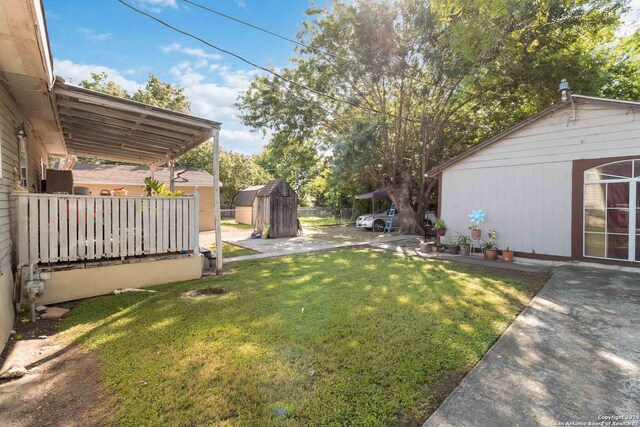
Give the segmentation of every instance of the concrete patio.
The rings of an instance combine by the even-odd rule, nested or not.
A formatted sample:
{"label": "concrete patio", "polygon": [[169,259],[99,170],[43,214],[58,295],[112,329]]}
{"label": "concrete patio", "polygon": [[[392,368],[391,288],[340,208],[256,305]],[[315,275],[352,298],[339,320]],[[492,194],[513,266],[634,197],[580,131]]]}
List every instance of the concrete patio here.
{"label": "concrete patio", "polygon": [[[556,270],[552,278],[473,369],[423,426],[515,426],[559,425],[569,422],[600,422],[614,419],[605,417],[639,417],[640,413],[640,337],[636,330],[640,321],[640,296],[639,275],[599,269],[583,269],[563,267]],[[639,418],[629,418],[624,425],[639,425]],[[625,422],[625,418],[618,418],[617,422]]]}

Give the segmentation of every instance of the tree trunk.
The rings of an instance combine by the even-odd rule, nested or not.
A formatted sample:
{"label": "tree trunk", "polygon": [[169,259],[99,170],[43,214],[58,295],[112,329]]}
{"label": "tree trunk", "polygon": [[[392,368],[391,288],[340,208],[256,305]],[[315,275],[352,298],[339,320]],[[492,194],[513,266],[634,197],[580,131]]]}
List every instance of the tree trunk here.
{"label": "tree trunk", "polygon": [[392,201],[396,206],[397,211],[400,216],[400,228],[399,232],[402,234],[422,235],[423,231],[423,221],[419,220],[418,215],[411,203],[412,185],[410,174],[406,171],[402,171],[396,179],[392,180],[395,182],[387,182],[384,187]]}

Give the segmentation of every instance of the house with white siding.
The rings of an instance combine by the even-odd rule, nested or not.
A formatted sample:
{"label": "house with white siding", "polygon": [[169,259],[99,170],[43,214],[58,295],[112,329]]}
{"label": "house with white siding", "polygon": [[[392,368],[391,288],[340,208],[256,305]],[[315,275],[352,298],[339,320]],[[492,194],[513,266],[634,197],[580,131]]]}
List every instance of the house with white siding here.
{"label": "house with white siding", "polygon": [[[139,165],[152,171],[164,164],[170,164],[169,177],[174,178],[174,159],[206,141],[213,144],[214,159],[213,190],[209,202],[216,230],[220,230],[218,151],[220,123],[96,92],[67,84],[54,74],[41,0],[5,0],[0,3],[0,351],[4,345],[12,328],[16,306],[54,303],[109,293],[119,287],[141,287],[201,277],[202,263],[198,241],[200,202],[199,191],[180,197],[159,197],[87,194],[74,194],[71,166],[76,155]],[[64,170],[49,170],[51,156],[61,156]],[[217,236],[217,269],[222,267],[220,232]]]}
{"label": "house with white siding", "polygon": [[483,209],[487,218],[481,225],[486,240],[489,227],[497,231],[497,240],[501,249],[508,247],[516,252],[516,256],[553,260],[575,260],[640,267],[640,103],[578,95],[570,95],[565,99],[430,171],[427,175],[439,179],[439,214],[447,223],[447,234],[469,234],[469,215],[472,210]]}

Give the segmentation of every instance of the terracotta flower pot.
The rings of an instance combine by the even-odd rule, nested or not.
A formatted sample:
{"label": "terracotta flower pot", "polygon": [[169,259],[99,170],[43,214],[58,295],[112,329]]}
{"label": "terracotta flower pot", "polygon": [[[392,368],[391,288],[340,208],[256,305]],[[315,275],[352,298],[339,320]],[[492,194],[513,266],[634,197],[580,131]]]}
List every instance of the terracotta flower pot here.
{"label": "terracotta flower pot", "polygon": [[436,253],[439,252],[439,246],[435,245],[432,245],[432,252]]}
{"label": "terracotta flower pot", "polygon": [[480,240],[481,238],[482,230],[471,230],[471,236],[473,240]]}
{"label": "terracotta flower pot", "polygon": [[484,258],[488,260],[497,260],[498,252],[498,250],[496,249],[484,249],[483,254],[484,252]]}
{"label": "terracotta flower pot", "polygon": [[511,262],[513,261],[514,253],[513,251],[509,251],[503,250],[502,253],[502,260],[505,262]]}
{"label": "terracotta flower pot", "polygon": [[459,245],[460,253],[466,256],[469,256],[470,254],[470,245]]}
{"label": "terracotta flower pot", "polygon": [[445,236],[446,232],[446,228],[441,228],[443,229],[437,229],[437,235],[440,237]]}

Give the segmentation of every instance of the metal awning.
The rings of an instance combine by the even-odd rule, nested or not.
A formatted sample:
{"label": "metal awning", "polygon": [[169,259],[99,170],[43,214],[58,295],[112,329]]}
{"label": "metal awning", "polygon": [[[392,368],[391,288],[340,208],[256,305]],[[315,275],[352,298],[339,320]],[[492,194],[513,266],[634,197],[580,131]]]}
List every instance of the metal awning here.
{"label": "metal awning", "polygon": [[213,131],[220,129],[220,123],[172,111],[66,84],[58,77],[54,87],[57,110],[68,154],[86,157],[94,157],[109,160],[156,166],[176,158],[212,137]]}
{"label": "metal awning", "polygon": [[360,194],[355,196],[355,199],[361,200],[364,199],[385,199],[389,198],[387,192],[382,188],[380,188],[372,192]]}

